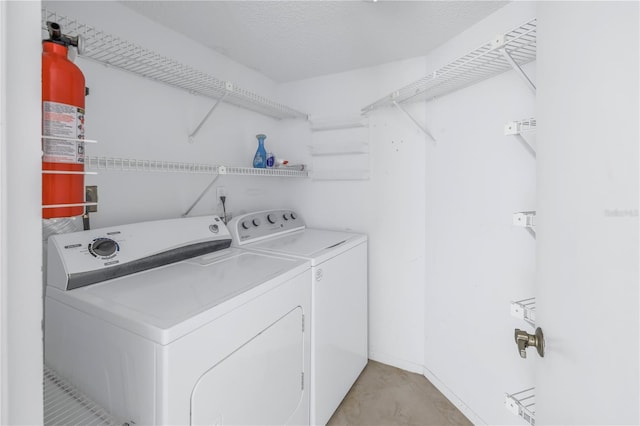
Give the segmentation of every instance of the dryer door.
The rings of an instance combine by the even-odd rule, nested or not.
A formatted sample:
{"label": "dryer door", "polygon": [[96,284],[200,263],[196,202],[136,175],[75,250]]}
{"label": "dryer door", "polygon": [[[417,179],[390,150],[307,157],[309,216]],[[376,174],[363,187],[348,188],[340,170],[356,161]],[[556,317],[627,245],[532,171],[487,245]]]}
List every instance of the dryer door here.
{"label": "dryer door", "polygon": [[304,345],[302,324],[303,318],[302,308],[297,307],[247,342],[204,374],[198,381],[193,391],[191,401],[191,423],[195,425],[230,425],[234,424],[251,425],[262,425],[298,423],[308,423],[308,417],[304,418],[296,415],[303,397],[303,349]]}

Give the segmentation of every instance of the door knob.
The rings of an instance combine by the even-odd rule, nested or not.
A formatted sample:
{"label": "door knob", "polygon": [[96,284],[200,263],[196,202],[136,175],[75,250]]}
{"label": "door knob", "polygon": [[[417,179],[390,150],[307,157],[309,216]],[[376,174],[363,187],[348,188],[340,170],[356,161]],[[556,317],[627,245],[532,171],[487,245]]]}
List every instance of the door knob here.
{"label": "door knob", "polygon": [[539,326],[534,333],[536,334],[530,334],[523,330],[515,329],[514,335],[516,344],[517,344],[519,353],[522,358],[526,358],[526,349],[530,346],[534,346],[537,350],[540,357],[544,357],[544,351],[545,347],[543,331]]}

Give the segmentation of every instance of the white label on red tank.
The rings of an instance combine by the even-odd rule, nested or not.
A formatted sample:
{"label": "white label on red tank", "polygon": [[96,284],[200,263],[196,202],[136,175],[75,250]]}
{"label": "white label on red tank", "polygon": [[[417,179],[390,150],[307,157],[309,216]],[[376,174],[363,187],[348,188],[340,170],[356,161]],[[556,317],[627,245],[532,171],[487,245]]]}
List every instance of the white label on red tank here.
{"label": "white label on red tank", "polygon": [[43,134],[45,137],[43,140],[43,162],[84,164],[84,142],[80,141],[84,136],[84,109],[74,106],[56,102],[43,101]]}

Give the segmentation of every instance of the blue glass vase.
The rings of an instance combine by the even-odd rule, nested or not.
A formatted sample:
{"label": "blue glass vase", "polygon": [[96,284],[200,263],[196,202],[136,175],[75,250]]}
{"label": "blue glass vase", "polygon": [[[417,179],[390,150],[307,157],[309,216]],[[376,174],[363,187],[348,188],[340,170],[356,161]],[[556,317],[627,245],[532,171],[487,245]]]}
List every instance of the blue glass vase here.
{"label": "blue glass vase", "polygon": [[256,137],[258,141],[258,147],[253,160],[253,168],[266,168],[267,154],[264,146],[264,142],[267,136],[263,134],[257,134]]}

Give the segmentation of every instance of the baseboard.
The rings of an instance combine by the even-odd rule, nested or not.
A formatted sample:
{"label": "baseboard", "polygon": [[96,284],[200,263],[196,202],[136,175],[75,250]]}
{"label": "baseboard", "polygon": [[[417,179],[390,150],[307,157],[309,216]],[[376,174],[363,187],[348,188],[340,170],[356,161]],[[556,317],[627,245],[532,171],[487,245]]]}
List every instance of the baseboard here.
{"label": "baseboard", "polygon": [[421,367],[423,368],[422,374],[466,417],[475,425],[487,425],[487,423],[483,420],[453,392],[434,374],[430,370],[425,367]]}
{"label": "baseboard", "polygon": [[385,354],[374,352],[369,352],[369,359],[385,364],[405,370],[414,373],[423,374],[424,367],[422,365],[414,363]]}

